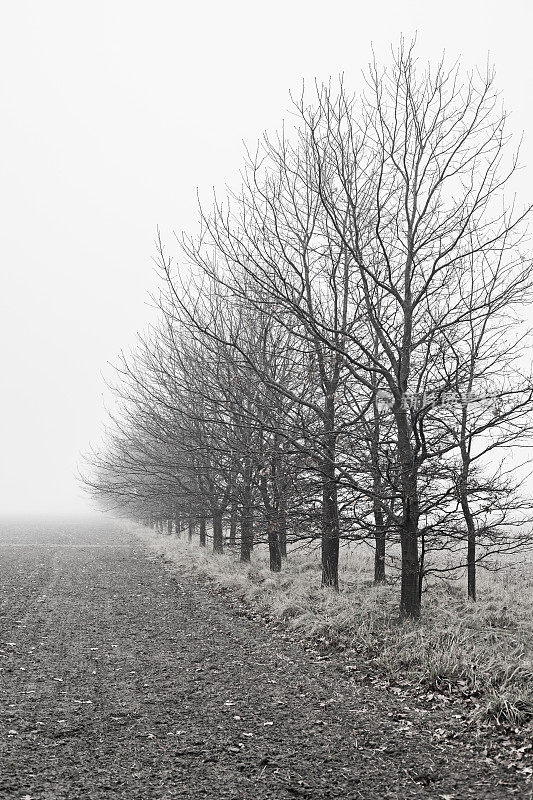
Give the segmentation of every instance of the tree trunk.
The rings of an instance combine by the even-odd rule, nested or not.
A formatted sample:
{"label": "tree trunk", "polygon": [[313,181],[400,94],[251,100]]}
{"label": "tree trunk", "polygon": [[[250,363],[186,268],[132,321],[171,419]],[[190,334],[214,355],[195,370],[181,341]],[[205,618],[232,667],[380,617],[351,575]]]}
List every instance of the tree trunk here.
{"label": "tree trunk", "polygon": [[171,519],[169,519],[167,525],[168,523],[168,534],[171,535],[172,535],[173,529],[173,523]]}
{"label": "tree trunk", "polygon": [[375,536],[374,580],[375,584],[385,583],[386,578],[385,566],[386,544],[386,538],[384,514],[378,504],[374,504]]}
{"label": "tree trunk", "polygon": [[287,519],[286,510],[282,508],[279,515],[279,540],[281,557],[286,559],[287,555]]}
{"label": "tree trunk", "polygon": [[259,484],[260,492],[263,503],[266,522],[267,538],[269,551],[270,571],[278,573],[281,569],[281,552],[279,538],[279,513],[272,496],[269,491],[268,480],[266,473],[262,473]]}
{"label": "tree trunk", "polygon": [[279,530],[278,526],[279,522],[279,514],[274,510],[267,513],[267,533],[269,552],[269,561],[270,571],[275,572],[281,572],[281,553],[279,537]]}
{"label": "tree trunk", "polygon": [[459,482],[458,487],[459,497],[463,514],[467,528],[467,586],[468,596],[471,600],[476,601],[476,529],[474,519],[470,509],[468,497],[467,482],[467,473],[468,467],[464,467]]}
{"label": "tree trunk", "polygon": [[222,512],[218,510],[214,510],[212,515],[213,519],[213,552],[223,554],[223,545],[224,541],[223,536],[223,523]]}
{"label": "tree trunk", "polygon": [[334,412],[334,400],[333,395],[327,395],[325,409],[326,420],[323,446],[324,450],[324,456],[320,465],[322,480],[322,540],[321,544],[322,556],[322,586],[332,588],[338,591],[339,531],[337,488],[335,476],[335,450],[336,438],[334,430],[335,417]]}
{"label": "tree trunk", "polygon": [[251,558],[251,552],[253,548],[253,518],[250,510],[243,508],[241,514],[241,540],[240,561],[246,563],[250,562]]}
{"label": "tree trunk", "polygon": [[193,518],[189,518],[188,523],[188,541],[192,543],[195,526]]}
{"label": "tree trunk", "polygon": [[249,524],[250,536],[249,534],[250,541],[249,545],[250,547],[250,551],[253,551],[254,547],[254,527],[255,523],[254,512],[255,511],[253,502],[253,496],[252,501],[249,513],[249,517],[250,521]]}
{"label": "tree trunk", "polygon": [[237,508],[234,502],[231,507],[230,516],[230,522],[229,545],[233,547],[236,545],[237,521]]}
{"label": "tree trunk", "polygon": [[400,408],[396,413],[396,421],[398,436],[398,454],[401,468],[402,518],[400,531],[401,553],[402,562],[400,612],[402,616],[409,618],[416,619],[420,618],[419,571],[418,548],[418,528],[419,506],[416,468],[414,462],[414,456],[409,434],[409,425],[406,411]]}
{"label": "tree trunk", "polygon": [[467,555],[468,587],[468,596],[471,600],[476,601],[476,534],[475,529],[471,530],[469,529],[468,534]]}
{"label": "tree trunk", "polygon": [[[372,468],[373,492],[373,509],[375,525],[375,547],[374,570],[374,584],[384,583],[386,579],[385,566],[386,533],[385,518],[380,502],[383,494],[379,452],[380,436],[380,419],[377,401],[374,397],[373,406],[373,426],[370,449]],[[378,383],[373,383],[375,393]],[[376,340],[376,356],[378,351],[377,338]]]}
{"label": "tree trunk", "polygon": [[177,516],[175,520],[175,534],[177,538],[181,538],[181,521],[179,516]]}
{"label": "tree trunk", "polygon": [[322,545],[322,587],[331,587],[338,591],[338,577],[339,543],[337,509],[337,498],[336,483],[325,481],[323,488]]}
{"label": "tree trunk", "polygon": [[202,517],[200,520],[199,526],[200,546],[205,547],[206,547],[206,522],[205,518]]}
{"label": "tree trunk", "polygon": [[402,498],[404,511],[401,529],[401,544],[402,566],[400,611],[403,616],[415,619],[419,618],[421,607],[419,589],[418,535],[418,498],[407,496]]}
{"label": "tree trunk", "polygon": [[419,599],[421,604],[422,593],[423,587],[423,581],[425,573],[425,535],[423,531],[420,537],[421,543],[420,555],[419,560]]}

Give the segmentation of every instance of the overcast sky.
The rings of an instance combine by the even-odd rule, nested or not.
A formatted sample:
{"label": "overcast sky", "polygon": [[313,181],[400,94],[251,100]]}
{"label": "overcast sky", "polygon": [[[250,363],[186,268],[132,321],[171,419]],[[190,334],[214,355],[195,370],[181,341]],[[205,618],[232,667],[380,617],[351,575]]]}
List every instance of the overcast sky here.
{"label": "overcast sky", "polygon": [[74,480],[80,452],[97,440],[105,414],[107,366],[152,318],[148,295],[156,286],[151,259],[157,224],[169,239],[173,230],[195,231],[197,186],[202,194],[235,181],[242,162],[243,140],[253,144],[265,129],[275,130],[288,115],[289,91],[307,80],[345,73],[347,85],[357,88],[373,44],[381,60],[402,33],[409,37],[417,30],[420,57],[437,58],[443,49],[469,67],[485,62],[489,52],[515,132],[525,131],[520,188],[523,200],[533,200],[533,102],[532,14],[529,1],[395,2],[290,2],[175,2],[18,0],[4,4],[0,36],[1,85],[0,162],[1,241],[0,342],[1,359],[0,512],[82,512],[90,506]]}

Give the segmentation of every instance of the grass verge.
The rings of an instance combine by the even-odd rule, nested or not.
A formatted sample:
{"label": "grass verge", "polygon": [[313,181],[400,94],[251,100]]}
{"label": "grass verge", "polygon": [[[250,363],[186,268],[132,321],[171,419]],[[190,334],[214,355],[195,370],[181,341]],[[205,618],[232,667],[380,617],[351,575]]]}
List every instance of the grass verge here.
{"label": "grass verge", "polygon": [[183,575],[198,576],[227,591],[260,613],[281,620],[300,637],[311,641],[321,650],[343,652],[357,667],[375,671],[393,684],[410,688],[431,698],[433,693],[463,700],[472,718],[493,722],[502,727],[531,728],[533,720],[533,566],[527,563],[520,569],[507,568],[497,573],[479,572],[479,602],[471,603],[456,582],[440,581],[424,594],[423,617],[419,623],[398,620],[398,586],[388,584],[377,586],[372,585],[371,558],[360,550],[343,549],[339,593],[320,589],[320,565],[316,552],[301,549],[290,553],[281,573],[273,574],[268,570],[268,554],[264,548],[255,547],[251,564],[240,564],[237,554],[215,555],[193,543],[170,536],[162,536],[146,528],[135,528],[135,533],[155,552],[169,559]]}

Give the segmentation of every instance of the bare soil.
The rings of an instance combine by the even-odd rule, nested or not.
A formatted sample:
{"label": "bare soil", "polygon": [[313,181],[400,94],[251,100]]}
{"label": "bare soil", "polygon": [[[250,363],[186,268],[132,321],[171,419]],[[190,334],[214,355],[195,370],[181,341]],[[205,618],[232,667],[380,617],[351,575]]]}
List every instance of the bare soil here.
{"label": "bare soil", "polygon": [[177,798],[280,800],[287,798],[396,798],[441,798],[446,799],[532,797],[524,776],[487,757],[487,742],[466,737],[449,738],[444,732],[453,720],[437,709],[424,709],[342,673],[335,663],[306,652],[282,632],[272,631],[202,584],[180,577],[124,530],[112,524],[33,524],[3,525],[0,531],[0,798],[43,800],[119,798],[154,800]]}

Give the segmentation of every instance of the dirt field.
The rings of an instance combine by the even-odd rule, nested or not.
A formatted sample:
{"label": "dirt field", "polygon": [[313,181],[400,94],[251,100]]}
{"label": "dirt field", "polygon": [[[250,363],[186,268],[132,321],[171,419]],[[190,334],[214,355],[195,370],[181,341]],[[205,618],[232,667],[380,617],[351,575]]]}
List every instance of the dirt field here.
{"label": "dirt field", "polygon": [[177,798],[280,800],[287,798],[406,798],[531,798],[531,789],[521,777],[484,757],[484,743],[442,736],[452,718],[437,710],[407,707],[403,700],[346,677],[334,664],[309,655],[280,632],[274,634],[201,585],[182,579],[120,527],[110,525],[25,523],[0,527],[0,567],[2,578],[0,609],[0,798],[42,800],[119,798],[154,800]]}

